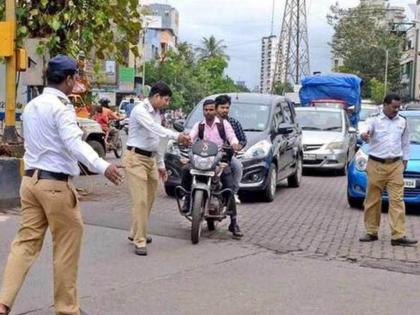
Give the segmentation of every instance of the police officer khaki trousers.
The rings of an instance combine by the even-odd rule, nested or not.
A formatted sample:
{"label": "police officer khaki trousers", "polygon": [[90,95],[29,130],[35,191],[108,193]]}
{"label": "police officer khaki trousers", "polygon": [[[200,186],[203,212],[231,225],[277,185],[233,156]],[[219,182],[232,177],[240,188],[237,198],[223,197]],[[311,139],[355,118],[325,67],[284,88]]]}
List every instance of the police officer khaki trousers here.
{"label": "police officer khaki trousers", "polygon": [[377,235],[379,229],[381,214],[381,203],[382,193],[385,187],[389,197],[389,222],[391,229],[392,239],[398,239],[405,236],[405,205],[403,200],[404,190],[404,181],[403,177],[404,163],[400,160],[390,163],[382,163],[369,159],[367,164],[368,184],[367,193],[364,204],[364,220],[367,233],[373,235]]}
{"label": "police officer khaki trousers", "polygon": [[52,234],[53,252],[54,284],[54,303],[56,315],[80,315],[77,288],[77,282],[78,264],[81,248],[83,225],[76,191],[72,183],[68,181],[38,179],[36,171],[32,177],[23,176],[20,192],[21,200],[21,219],[19,231],[12,243],[4,274],[3,285],[0,294],[0,302],[11,308],[14,303],[15,299],[28,271],[35,260],[39,255],[48,226]]}
{"label": "police officer khaki trousers", "polygon": [[158,172],[155,158],[138,154],[133,151],[127,151],[124,157],[123,163],[126,168],[128,183],[132,200],[132,221],[130,235],[133,239],[134,244],[139,247],[146,247],[147,229],[150,212],[156,195],[158,183]]}

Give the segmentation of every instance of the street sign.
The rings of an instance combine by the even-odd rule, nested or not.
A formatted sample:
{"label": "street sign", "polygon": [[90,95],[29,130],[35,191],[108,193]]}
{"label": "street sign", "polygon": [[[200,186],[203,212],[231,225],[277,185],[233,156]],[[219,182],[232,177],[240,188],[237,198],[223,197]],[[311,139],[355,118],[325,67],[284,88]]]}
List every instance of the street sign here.
{"label": "street sign", "polygon": [[130,92],[134,90],[135,76],[135,70],[134,68],[126,67],[120,67],[119,70],[119,91],[123,91]]}

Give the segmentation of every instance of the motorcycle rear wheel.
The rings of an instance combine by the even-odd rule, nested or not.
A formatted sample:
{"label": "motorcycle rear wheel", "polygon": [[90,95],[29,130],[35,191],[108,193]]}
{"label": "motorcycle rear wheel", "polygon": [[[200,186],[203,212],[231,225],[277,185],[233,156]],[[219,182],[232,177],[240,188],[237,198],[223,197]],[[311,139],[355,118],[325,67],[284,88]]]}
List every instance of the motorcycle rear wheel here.
{"label": "motorcycle rear wheel", "polygon": [[194,195],[193,198],[192,217],[191,238],[192,244],[196,244],[199,243],[202,229],[203,216],[204,212],[204,206],[205,202],[204,195],[203,191],[199,190],[197,190]]}

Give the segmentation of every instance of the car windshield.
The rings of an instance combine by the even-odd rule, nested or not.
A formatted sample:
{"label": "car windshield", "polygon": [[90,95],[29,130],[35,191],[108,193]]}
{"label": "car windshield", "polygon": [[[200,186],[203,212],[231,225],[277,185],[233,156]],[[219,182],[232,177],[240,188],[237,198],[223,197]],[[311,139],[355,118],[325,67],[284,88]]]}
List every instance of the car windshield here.
{"label": "car windshield", "polygon": [[362,107],[360,111],[360,117],[359,121],[364,121],[373,114],[378,113],[378,108],[372,107]]}
{"label": "car windshield", "polygon": [[420,144],[420,116],[408,116],[407,119],[410,135],[410,142],[413,143]]}
{"label": "car windshield", "polygon": [[303,130],[308,130],[331,131],[342,131],[342,117],[340,112],[330,111],[332,112],[326,111],[315,111],[298,110],[297,113],[297,119]]}
{"label": "car windshield", "polygon": [[[267,126],[270,113],[271,105],[265,105],[246,103],[232,103],[230,109],[230,116],[238,120],[241,124],[244,131],[261,131],[265,130]],[[195,108],[189,118],[186,124],[186,128],[190,129],[199,121],[203,120],[202,104],[201,104]]]}

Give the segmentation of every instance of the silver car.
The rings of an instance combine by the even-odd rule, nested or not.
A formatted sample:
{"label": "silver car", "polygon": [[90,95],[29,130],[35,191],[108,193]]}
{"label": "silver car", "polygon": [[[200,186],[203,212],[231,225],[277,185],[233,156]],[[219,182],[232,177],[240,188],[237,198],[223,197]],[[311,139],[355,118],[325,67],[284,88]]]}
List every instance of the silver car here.
{"label": "silver car", "polygon": [[355,152],[356,142],[356,128],[350,127],[350,123],[346,113],[343,109],[312,107],[296,108],[297,118],[303,133],[303,168],[328,169],[336,170],[338,174],[345,175],[347,170],[347,164],[352,158]]}

